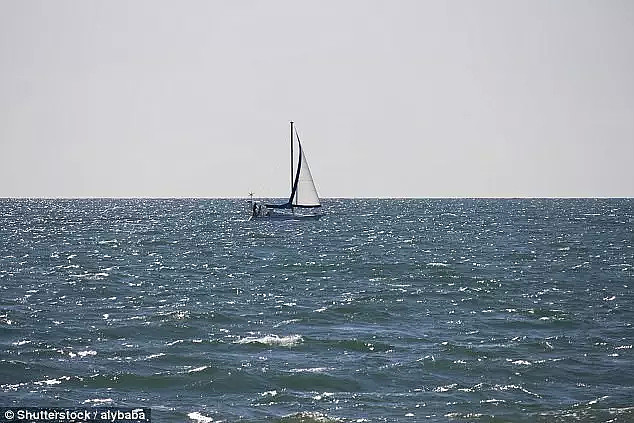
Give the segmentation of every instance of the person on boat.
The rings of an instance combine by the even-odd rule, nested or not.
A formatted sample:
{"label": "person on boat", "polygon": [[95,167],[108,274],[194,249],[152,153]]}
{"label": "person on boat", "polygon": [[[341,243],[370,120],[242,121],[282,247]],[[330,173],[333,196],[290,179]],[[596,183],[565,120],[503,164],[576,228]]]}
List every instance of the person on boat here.
{"label": "person on boat", "polygon": [[260,216],[261,216],[261,205],[258,205],[257,215]]}
{"label": "person on boat", "polygon": [[256,217],[256,215],[257,203],[253,203],[252,216],[255,217]]}

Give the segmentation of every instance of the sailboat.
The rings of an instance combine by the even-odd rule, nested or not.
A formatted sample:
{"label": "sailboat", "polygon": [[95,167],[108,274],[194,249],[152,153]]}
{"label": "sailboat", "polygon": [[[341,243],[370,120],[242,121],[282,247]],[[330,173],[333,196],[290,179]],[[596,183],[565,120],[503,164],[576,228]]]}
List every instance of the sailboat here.
{"label": "sailboat", "polygon": [[[291,192],[287,202],[280,204],[263,204],[253,201],[253,193],[250,193],[250,203],[251,219],[280,219],[293,220],[318,219],[323,215],[319,212],[321,205],[320,200],[312,176],[297,130],[294,126],[294,122],[290,121],[290,186]],[[299,150],[296,171],[294,171],[294,159],[293,148],[296,140]]]}

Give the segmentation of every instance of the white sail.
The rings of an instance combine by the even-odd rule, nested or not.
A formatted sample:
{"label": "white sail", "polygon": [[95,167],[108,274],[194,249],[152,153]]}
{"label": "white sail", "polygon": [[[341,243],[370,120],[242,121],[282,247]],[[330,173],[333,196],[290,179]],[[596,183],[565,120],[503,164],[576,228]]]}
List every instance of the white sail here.
{"label": "white sail", "polygon": [[305,153],[300,144],[300,153],[298,174],[297,179],[297,184],[294,197],[292,202],[293,206],[308,207],[320,207],[320,202],[319,197],[307,162]]}

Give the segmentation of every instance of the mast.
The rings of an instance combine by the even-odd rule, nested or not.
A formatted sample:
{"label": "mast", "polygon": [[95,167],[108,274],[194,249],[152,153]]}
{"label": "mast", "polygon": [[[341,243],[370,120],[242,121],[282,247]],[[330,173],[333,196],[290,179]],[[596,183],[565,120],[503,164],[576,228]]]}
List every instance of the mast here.
{"label": "mast", "polygon": [[291,192],[292,194],[294,178],[293,165],[293,121],[290,121],[290,186]]}

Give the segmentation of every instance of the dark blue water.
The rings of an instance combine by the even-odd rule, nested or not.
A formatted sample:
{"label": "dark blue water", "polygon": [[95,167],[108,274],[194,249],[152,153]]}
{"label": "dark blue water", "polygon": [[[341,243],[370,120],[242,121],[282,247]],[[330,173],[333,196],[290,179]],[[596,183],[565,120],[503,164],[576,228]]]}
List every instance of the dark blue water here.
{"label": "dark blue water", "polygon": [[634,228],[633,199],[523,200],[326,200],[326,216],[317,222],[248,222],[249,210],[245,200],[95,200],[0,200],[0,400],[5,406],[150,406],[156,422],[275,421],[488,421],[634,421]]}

